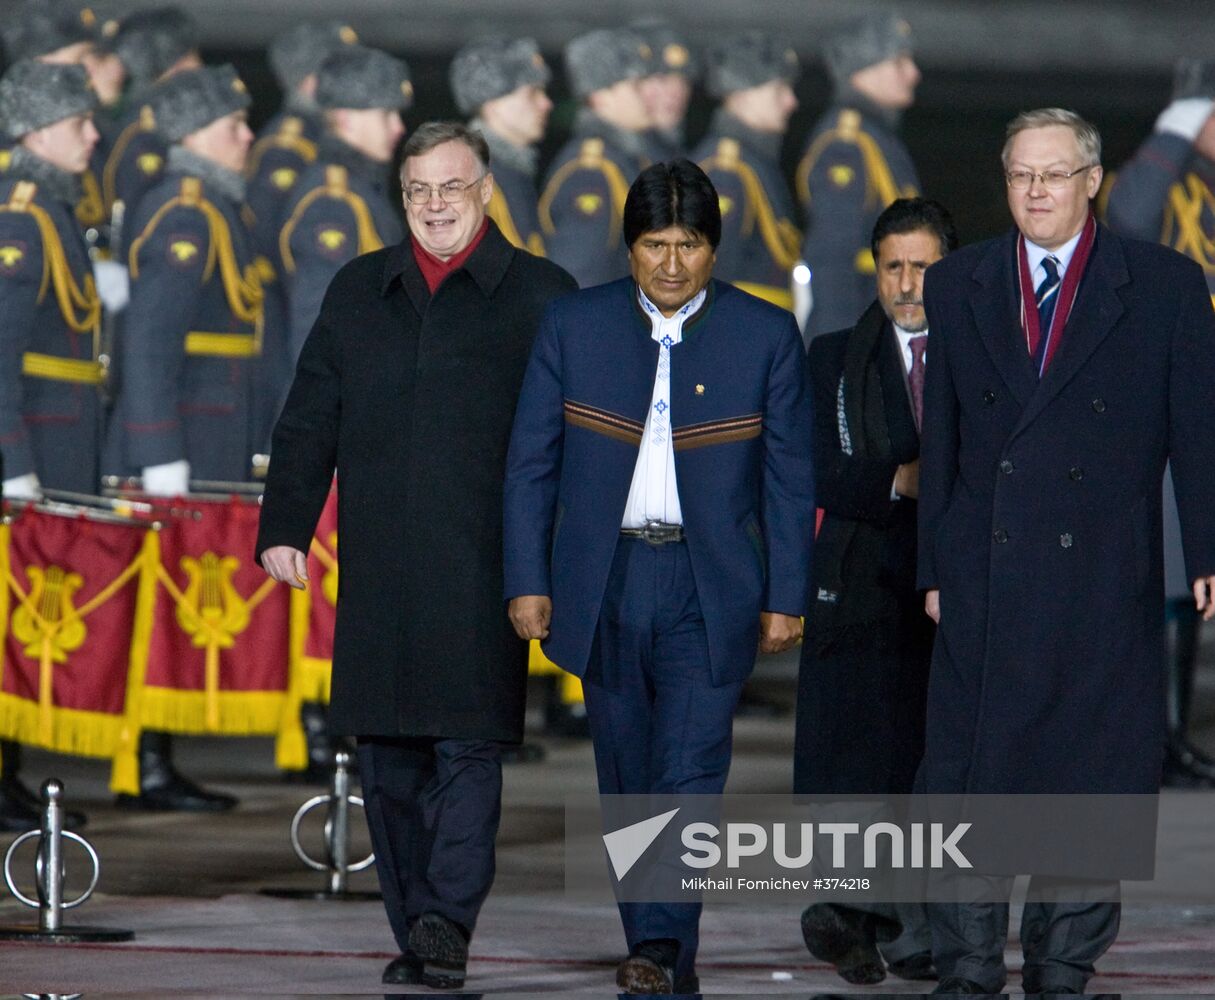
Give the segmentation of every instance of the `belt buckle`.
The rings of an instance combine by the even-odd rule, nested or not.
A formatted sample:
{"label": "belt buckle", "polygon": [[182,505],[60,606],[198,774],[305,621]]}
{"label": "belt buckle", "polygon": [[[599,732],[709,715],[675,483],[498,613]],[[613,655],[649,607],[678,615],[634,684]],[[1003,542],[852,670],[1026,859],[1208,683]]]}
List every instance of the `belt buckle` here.
{"label": "belt buckle", "polygon": [[641,537],[648,544],[655,547],[664,544],[665,540],[663,526],[661,522],[655,521],[648,521],[641,530]]}

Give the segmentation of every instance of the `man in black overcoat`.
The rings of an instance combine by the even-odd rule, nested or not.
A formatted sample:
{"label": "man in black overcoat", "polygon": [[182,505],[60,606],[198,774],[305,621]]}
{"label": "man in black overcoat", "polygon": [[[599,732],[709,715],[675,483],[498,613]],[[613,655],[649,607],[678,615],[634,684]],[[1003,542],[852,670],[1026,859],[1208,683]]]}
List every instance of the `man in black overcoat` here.
{"label": "man in black overcoat", "polygon": [[363,790],[384,902],[401,954],[384,971],[383,981],[454,988],[463,985],[470,936],[493,879],[501,787],[500,745],[522,740],[527,648],[513,633],[503,603],[502,484],[512,417],[532,341],[546,303],[577,286],[561,268],[511,246],[484,212],[493,194],[488,149],[480,134],[456,123],[430,123],[417,129],[403,148],[402,179],[410,236],[396,245],[354,258],[336,274],[303,349],[294,382],[274,433],[257,553],[272,577],[301,587],[307,576],[305,556],[336,470],[341,561],[330,718],[333,732],[357,737]]}
{"label": "man in black overcoat", "polygon": [[[818,505],[825,511],[814,552],[814,579],[801,658],[794,765],[795,794],[898,795],[910,793],[923,748],[925,704],[934,630],[915,585],[919,439],[929,331],[922,298],[924,271],[958,244],[950,215],[935,200],[897,199],[878,218],[870,241],[877,268],[877,297],[852,329],[816,336],[809,345],[808,366],[816,412],[814,450]],[[887,969],[904,979],[933,978],[927,916],[922,903],[858,906],[829,902],[809,905],[801,916],[803,936],[811,954],[834,965],[845,980],[858,985],[881,982]]]}
{"label": "man in black overcoat", "polygon": [[[1090,793],[1154,795],[1159,786],[1165,732],[1161,484],[1166,461],[1171,462],[1189,579],[1198,608],[1211,618],[1215,568],[1215,446],[1206,426],[1215,389],[1215,321],[1201,267],[1167,247],[1121,237],[1093,221],[1089,205],[1101,182],[1100,135],[1074,112],[1046,109],[1022,114],[1010,124],[1002,158],[1015,228],[1006,235],[959,250],[928,270],[924,300],[934,347],[927,371],[920,477],[918,582],[938,627],[929,684],[926,744],[916,788],[929,793]],[[1098,886],[1077,886],[1075,894],[1038,899],[1032,879],[1021,930],[1024,992],[1082,992],[1096,962],[1117,936],[1117,879],[1128,874],[1119,864],[1085,875],[1108,880],[1103,902],[1084,901]],[[998,993],[1004,985],[1007,902],[930,903],[934,959],[942,976],[939,992]]]}

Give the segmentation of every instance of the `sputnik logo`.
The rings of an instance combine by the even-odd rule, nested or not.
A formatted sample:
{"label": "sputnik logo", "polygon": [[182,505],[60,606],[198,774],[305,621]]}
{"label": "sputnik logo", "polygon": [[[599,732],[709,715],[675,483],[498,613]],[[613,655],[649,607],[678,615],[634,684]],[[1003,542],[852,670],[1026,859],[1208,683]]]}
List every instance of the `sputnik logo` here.
{"label": "sputnik logo", "polygon": [[622,880],[645,852],[669,824],[680,809],[676,808],[669,811],[604,835],[603,839],[617,880]]}

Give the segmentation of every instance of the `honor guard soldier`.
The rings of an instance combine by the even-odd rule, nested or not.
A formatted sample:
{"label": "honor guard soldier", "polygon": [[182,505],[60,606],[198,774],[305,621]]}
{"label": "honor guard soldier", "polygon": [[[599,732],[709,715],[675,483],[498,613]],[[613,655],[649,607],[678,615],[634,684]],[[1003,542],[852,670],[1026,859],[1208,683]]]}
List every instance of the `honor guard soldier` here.
{"label": "honor guard soldier", "polygon": [[650,70],[652,52],[648,44],[631,29],[598,29],[573,39],[564,50],[566,73],[573,94],[583,102],[574,123],[573,136],[555,158],[539,203],[540,222],[549,257],[571,274],[583,288],[623,277],[628,273],[627,252],[622,236],[622,213],[629,186],[646,162],[646,132],[650,124],[639,82]]}
{"label": "honor guard soldier", "polygon": [[246,170],[248,180],[246,202],[265,293],[262,354],[255,371],[255,403],[259,425],[255,436],[258,452],[268,452],[270,432],[293,375],[294,359],[289,347],[286,295],[279,277],[278,238],[284,210],[301,175],[317,157],[317,144],[325,128],[315,98],[318,68],[329,53],[358,42],[355,29],[339,20],[299,23],[271,42],[268,59],[284,95],[283,107],[260,132],[251,149]]}
{"label": "honor guard soldier", "polygon": [[[28,60],[15,63],[0,81],[0,128],[15,139],[7,169],[0,177],[0,464],[5,498],[39,499],[43,486],[94,494],[97,488],[100,412],[99,388],[105,373],[95,357],[102,305],[96,295],[86,250],[72,212],[81,191],[80,179],[98,135],[90,119],[96,102],[85,71],[80,65],[55,65]],[[0,742],[0,831],[35,829],[39,824],[39,799],[18,779],[19,749],[15,742]],[[73,815],[71,825],[83,824],[83,817]]]}
{"label": "honor guard soldier", "polygon": [[[1167,245],[1200,264],[1215,307],[1215,60],[1182,59],[1176,66],[1172,101],[1158,117],[1153,132],[1113,180],[1106,206],[1106,217],[1110,227],[1126,235]],[[1170,475],[1166,477],[1164,543],[1165,549],[1167,614],[1175,623],[1169,660],[1168,734],[1162,783],[1167,787],[1215,787],[1215,761],[1190,742],[1186,733],[1199,645],[1200,623],[1182,568],[1180,533]]]}
{"label": "honor guard soldier", "polygon": [[105,376],[96,356],[101,311],[85,247],[72,213],[80,195],[80,179],[98,136],[91,117],[96,103],[85,69],[24,60],[13,65],[0,84],[0,100],[6,132],[18,138],[0,185],[0,336],[4,354],[0,362],[0,445],[4,455],[4,496],[38,497],[41,485],[83,493],[95,493],[98,486],[99,389]]}
{"label": "honor guard soldier", "polygon": [[403,221],[389,192],[389,168],[397,144],[405,130],[400,111],[412,104],[413,90],[405,62],[382,51],[360,46],[351,46],[329,55],[319,69],[316,97],[327,128],[319,143],[317,158],[297,182],[279,237],[279,252],[288,305],[292,369],[315,320],[328,285],[341,266],[354,257],[399,242],[403,234]]}
{"label": "honor guard soldier", "polygon": [[792,89],[799,73],[799,59],[793,50],[764,32],[744,32],[710,51],[706,82],[711,95],[720,100],[708,133],[693,155],[718,190],[724,232],[717,253],[716,274],[738,287],[791,311],[790,275],[797,258],[800,235],[793,220],[795,207],[780,165],[780,151],[790,116],[799,105]]}
{"label": "honor guard soldier", "polygon": [[133,284],[124,331],[128,356],[121,404],[129,462],[143,470],[144,489],[154,494],[177,495],[187,493],[189,478],[239,482],[249,479],[251,466],[250,369],[261,345],[261,292],[249,237],[239,214],[245,186],[242,174],[252,136],[245,121],[250,95],[231,67],[205,67],[178,74],[159,88],[150,107],[158,130],[170,144],[166,174],[141,203],[132,220],[128,264]]}
{"label": "honor guard soldier", "polygon": [[700,72],[700,66],[684,35],[669,22],[661,18],[645,18],[632,22],[631,27],[642,35],[651,50],[652,58],[649,72],[640,82],[641,91],[651,123],[647,133],[647,159],[651,162],[663,162],[687,156],[685,120],[693,89]]}
{"label": "honor guard soldier", "polygon": [[920,74],[912,58],[912,38],[909,24],[895,13],[876,13],[830,39],[823,53],[836,90],[831,107],[814,127],[796,173],[796,192],[806,214],[807,226],[801,255],[810,267],[813,305],[805,331],[808,336],[850,327],[871,301],[875,270],[869,240],[878,215],[897,198],[916,196],[919,183],[909,155],[895,131],[902,111],[911,106]]}
{"label": "honor guard soldier", "polygon": [[[119,405],[129,465],[142,469],[144,490],[152,495],[173,496],[188,493],[190,478],[232,481],[248,480],[251,466],[250,369],[261,343],[261,291],[250,242],[238,210],[244,199],[243,171],[252,137],[246,122],[249,94],[231,66],[184,70],[158,86],[148,106],[158,132],[169,145],[164,176],[145,196],[131,219],[128,262],[131,278],[131,298],[123,328],[127,356]],[[169,735],[145,730],[139,744],[140,795],[119,795],[120,807],[151,810],[223,811],[237,804],[233,797],[203,790],[174,769]]]}
{"label": "honor guard soldier", "polygon": [[[160,84],[177,73],[202,66],[197,47],[197,28],[192,19],[174,6],[135,12],[121,21],[108,46],[124,67],[129,84],[123,113],[107,130],[108,155],[100,171],[100,185],[106,218],[113,219],[116,204],[121,202],[127,231],[141,197],[157,183],[164,171],[167,149],[166,140],[155,130],[150,105]],[[112,255],[120,258],[126,254],[121,247],[112,247]]]}
{"label": "honor guard soldier", "polygon": [[450,83],[458,108],[466,115],[473,116],[469,124],[483,135],[491,152],[493,190],[487,212],[511,244],[541,256],[545,253],[537,211],[536,171],[539,142],[543,139],[553,105],[545,90],[552,77],[534,39],[488,38],[465,46],[455,55],[450,70]]}

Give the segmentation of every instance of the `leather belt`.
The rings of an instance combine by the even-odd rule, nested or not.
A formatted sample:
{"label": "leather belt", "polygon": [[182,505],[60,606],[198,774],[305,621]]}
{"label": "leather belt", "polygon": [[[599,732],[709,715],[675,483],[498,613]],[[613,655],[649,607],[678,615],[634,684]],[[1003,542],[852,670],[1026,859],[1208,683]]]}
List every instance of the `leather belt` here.
{"label": "leather belt", "polygon": [[622,528],[619,534],[623,537],[640,539],[651,545],[657,546],[669,543],[682,542],[684,538],[683,525],[665,523],[658,521],[651,521],[641,528]]}

